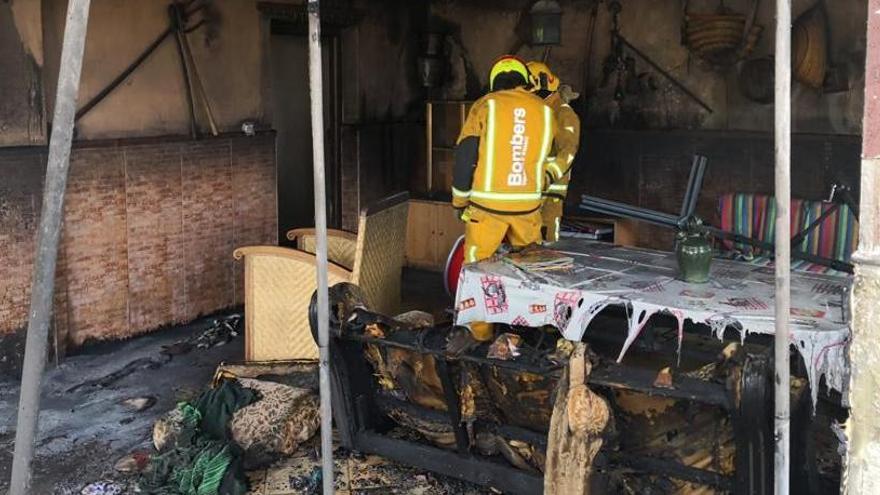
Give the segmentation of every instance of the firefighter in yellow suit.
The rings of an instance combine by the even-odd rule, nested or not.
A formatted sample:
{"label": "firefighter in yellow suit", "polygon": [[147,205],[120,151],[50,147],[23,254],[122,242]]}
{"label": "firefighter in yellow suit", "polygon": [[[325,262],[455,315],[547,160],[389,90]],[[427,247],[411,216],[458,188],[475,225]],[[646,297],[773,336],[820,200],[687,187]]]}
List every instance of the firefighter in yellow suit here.
{"label": "firefighter in yellow suit", "polygon": [[561,86],[559,78],[553,74],[545,63],[532,61],[527,64],[532,80],[532,91],[554,110],[558,125],[555,143],[556,147],[556,155],[549,157],[550,165],[558,179],[549,185],[545,192],[542,210],[542,219],[545,242],[555,242],[559,240],[560,221],[571,175],[571,167],[579,146],[580,136],[580,119],[568,103],[579,96],[567,86]]}
{"label": "firefighter in yellow suit", "polygon": [[[550,106],[529,91],[530,77],[525,63],[514,56],[503,56],[493,65],[490,75],[490,92],[472,105],[456,145],[452,194],[454,207],[461,210],[461,218],[465,223],[465,262],[475,262],[492,256],[506,237],[512,246],[521,247],[541,242],[541,204],[546,187],[559,179],[547,162],[552,149],[556,132],[556,119]],[[469,328],[477,342],[492,339],[492,326],[486,323],[472,323]]]}

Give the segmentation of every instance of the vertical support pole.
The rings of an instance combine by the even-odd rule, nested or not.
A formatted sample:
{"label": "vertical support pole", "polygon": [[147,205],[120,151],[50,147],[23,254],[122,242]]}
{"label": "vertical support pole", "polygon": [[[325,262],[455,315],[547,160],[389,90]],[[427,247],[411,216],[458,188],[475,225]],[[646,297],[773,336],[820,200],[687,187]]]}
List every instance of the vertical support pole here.
{"label": "vertical support pole", "polygon": [[68,4],[49,149],[31,292],[30,308],[17,421],[14,452],[9,495],[27,495],[30,491],[32,465],[38,421],[41,384],[46,360],[49,322],[51,317],[57,256],[63,210],[63,203],[68,177],[69,161],[87,26],[90,0],[70,0]]}
{"label": "vertical support pole", "polygon": [[848,392],[850,412],[846,427],[848,440],[841,494],[849,495],[875,493],[880,482],[880,430],[877,425],[880,417],[880,403],[877,399],[877,391],[880,387],[880,342],[876,321],[880,320],[880,195],[880,100],[880,0],[869,0],[867,8],[867,44],[860,193],[859,246],[853,257],[855,275],[851,299],[852,335],[849,352],[851,373]]}
{"label": "vertical support pole", "polygon": [[309,77],[311,101],[311,116],[313,151],[314,202],[316,238],[318,335],[319,353],[319,375],[321,426],[321,439],[323,494],[330,495],[334,494],[334,470],[332,436],[332,416],[329,350],[329,314],[326,203],[324,140],[322,59],[320,23],[320,9],[319,0],[308,0],[309,62]]}
{"label": "vertical support pole", "polygon": [[775,494],[787,495],[789,491],[790,449],[790,342],[789,329],[790,307],[790,176],[791,114],[790,106],[791,82],[791,0],[776,0],[775,99],[775,199],[776,203],[775,234],[775,355],[775,404],[774,427],[775,441],[774,470]]}

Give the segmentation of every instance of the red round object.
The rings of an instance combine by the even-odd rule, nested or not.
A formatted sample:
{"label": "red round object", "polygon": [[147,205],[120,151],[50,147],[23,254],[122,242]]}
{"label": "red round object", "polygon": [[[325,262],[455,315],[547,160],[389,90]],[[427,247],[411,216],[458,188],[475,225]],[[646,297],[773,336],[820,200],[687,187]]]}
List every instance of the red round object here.
{"label": "red round object", "polygon": [[454,297],[456,293],[461,270],[465,262],[464,244],[464,236],[460,236],[454,244],[448,256],[444,272],[444,283],[447,293],[450,297]]}

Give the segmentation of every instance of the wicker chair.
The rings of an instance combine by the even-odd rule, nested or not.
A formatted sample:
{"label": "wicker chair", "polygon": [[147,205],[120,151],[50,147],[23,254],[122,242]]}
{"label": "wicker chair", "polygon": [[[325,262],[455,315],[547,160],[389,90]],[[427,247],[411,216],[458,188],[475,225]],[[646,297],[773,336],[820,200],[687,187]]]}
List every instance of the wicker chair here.
{"label": "wicker chair", "polygon": [[[270,361],[294,359],[318,359],[318,350],[310,330],[308,312],[310,301],[317,284],[315,273],[315,260],[313,255],[292,249],[274,246],[249,246],[236,249],[233,254],[236,260],[244,258],[245,268],[245,360],[250,361]],[[331,262],[328,269],[328,281],[330,285],[349,280],[351,272]]]}
{"label": "wicker chair", "polygon": [[[328,239],[328,260],[350,271],[353,270],[356,256],[358,236],[351,232],[333,229],[328,229],[327,233]],[[296,242],[296,249],[313,254],[316,252],[316,246],[315,229],[311,228],[300,228],[289,230],[286,235],[289,240]]]}
{"label": "wicker chair", "polygon": [[[328,230],[328,259],[339,265],[350,269],[350,282],[356,284],[364,291],[371,308],[386,315],[397,315],[400,303],[401,272],[404,261],[406,228],[408,213],[408,193],[404,192],[386,198],[365,208],[360,212],[358,234],[335,230]],[[315,238],[314,229],[294,229],[287,232],[287,238],[292,241],[296,241],[298,249],[309,253],[315,252]]]}
{"label": "wicker chair", "polygon": [[[299,359],[317,359],[318,351],[311,333],[308,320],[308,309],[312,295],[316,288],[315,263],[315,229],[294,229],[287,233],[288,239],[296,241],[298,249],[270,246],[253,246],[236,249],[233,254],[235,259],[245,259],[245,360],[250,361],[265,361]],[[345,281],[357,284],[362,288],[371,307],[385,314],[394,315],[399,310],[401,275],[404,257],[405,237],[408,208],[408,193],[402,193],[383,200],[361,211],[359,222],[359,235],[337,230],[328,230],[329,286]]]}

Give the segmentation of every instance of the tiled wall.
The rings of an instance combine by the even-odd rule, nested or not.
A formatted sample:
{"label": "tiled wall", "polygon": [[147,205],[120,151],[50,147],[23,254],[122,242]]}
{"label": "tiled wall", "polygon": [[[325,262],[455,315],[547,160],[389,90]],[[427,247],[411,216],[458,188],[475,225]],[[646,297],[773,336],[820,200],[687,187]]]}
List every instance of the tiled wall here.
{"label": "tiled wall", "polygon": [[[241,268],[231,257],[235,246],[276,243],[277,221],[274,134],[264,134],[249,138],[241,136],[211,138],[195,142],[164,139],[134,142],[89,143],[76,146],[72,154],[57,275],[54,327],[64,342],[76,346],[86,341],[125,338],[243,302]],[[0,252],[4,260],[0,266],[0,369],[15,367],[27,318],[31,275],[46,158],[43,148],[0,149]]]}

